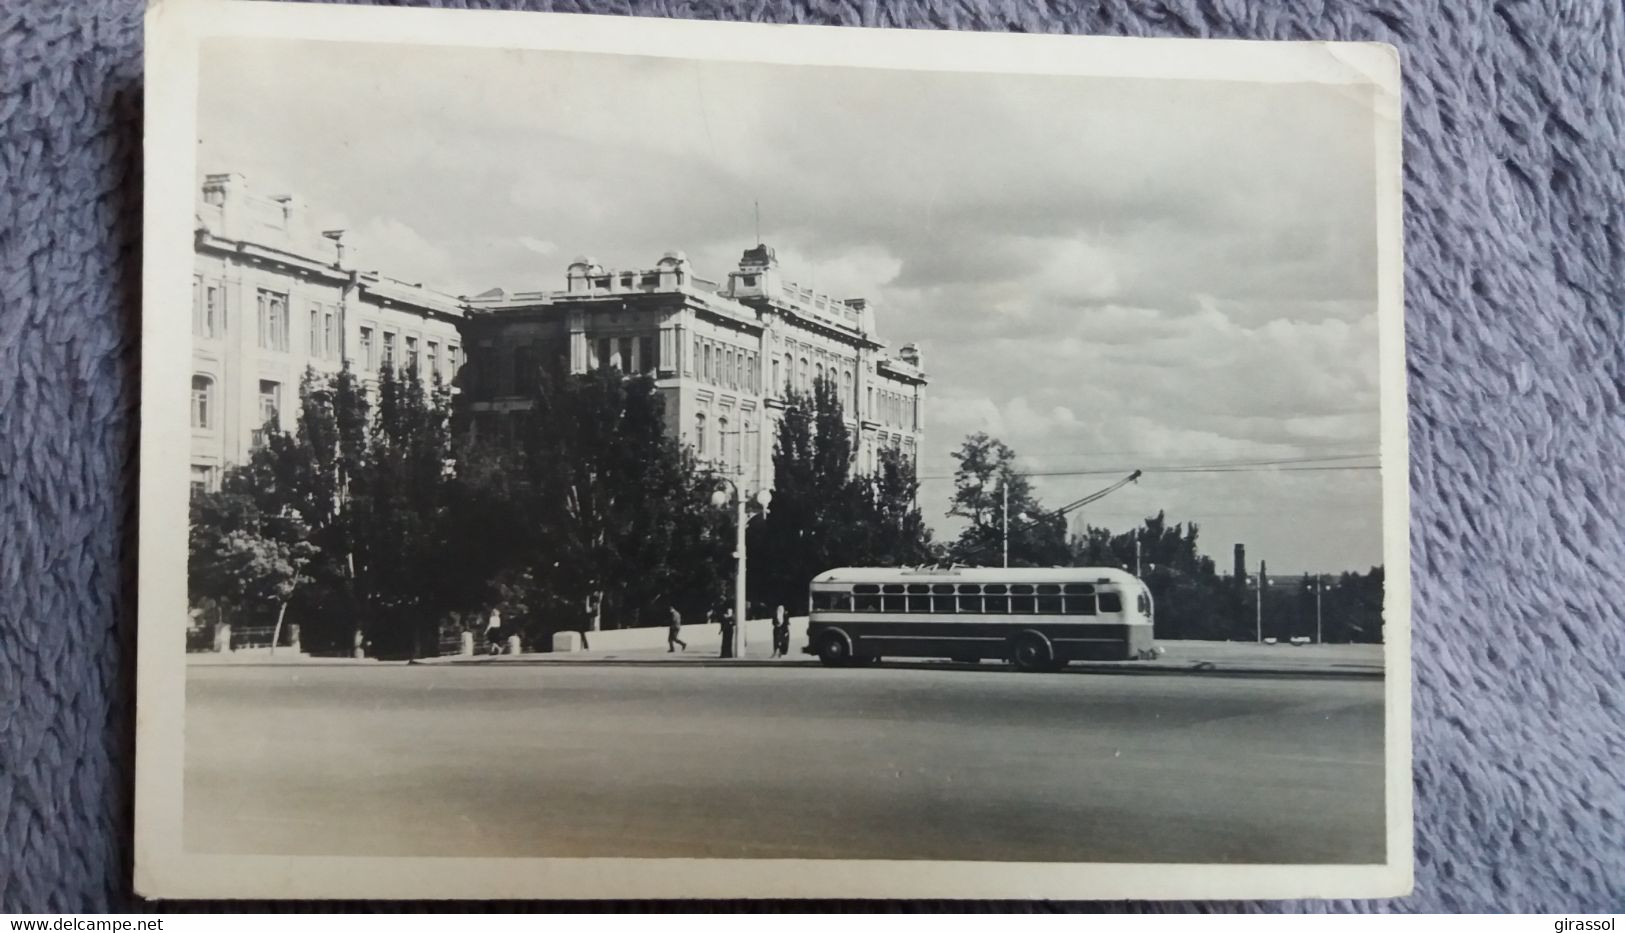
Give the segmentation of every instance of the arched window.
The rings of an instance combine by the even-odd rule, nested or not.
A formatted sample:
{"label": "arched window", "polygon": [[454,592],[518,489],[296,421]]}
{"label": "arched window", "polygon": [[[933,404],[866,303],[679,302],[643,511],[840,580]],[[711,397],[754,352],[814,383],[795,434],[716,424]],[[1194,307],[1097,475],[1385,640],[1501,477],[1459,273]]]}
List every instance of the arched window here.
{"label": "arched window", "polygon": [[805,356],[800,359],[799,380],[799,388],[804,393],[810,391],[810,377],[809,360]]}
{"label": "arched window", "polygon": [[193,375],[191,386],[191,426],[196,429],[210,430],[213,425],[213,395],[214,379],[203,375]]}
{"label": "arched window", "polygon": [[706,416],[703,412],[695,415],[695,444],[697,453],[701,458],[707,455],[707,445]]}
{"label": "arched window", "polygon": [[717,423],[718,441],[718,460],[725,468],[729,463],[729,453],[733,445],[733,439],[729,432],[729,419],[724,416],[719,418]]}

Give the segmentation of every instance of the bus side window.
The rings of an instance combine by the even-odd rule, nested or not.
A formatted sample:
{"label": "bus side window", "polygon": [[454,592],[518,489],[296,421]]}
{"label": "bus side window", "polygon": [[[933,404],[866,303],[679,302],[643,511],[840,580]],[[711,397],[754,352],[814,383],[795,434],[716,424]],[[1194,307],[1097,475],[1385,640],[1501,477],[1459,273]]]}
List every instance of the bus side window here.
{"label": "bus side window", "polygon": [[954,595],[954,586],[950,584],[937,584],[932,586],[933,595],[932,600],[934,611],[938,613],[956,613],[956,601]]}
{"label": "bus side window", "polygon": [[1004,614],[1009,612],[1009,599],[1007,595],[1007,587],[1002,584],[988,584],[983,587],[983,612],[991,614]]}
{"label": "bus side window", "polygon": [[1056,584],[1041,584],[1036,587],[1038,593],[1036,611],[1041,614],[1058,614],[1062,613],[1061,587]]}
{"label": "bus side window", "polygon": [[858,584],[853,587],[853,612],[875,612],[880,610],[879,586],[872,584]]}
{"label": "bus side window", "polygon": [[1103,613],[1120,613],[1122,610],[1122,603],[1120,594],[1116,592],[1104,592],[1099,594],[1099,610]]}
{"label": "bus side window", "polygon": [[1065,598],[1064,614],[1087,615],[1096,615],[1094,588],[1091,584],[1068,584],[1064,586]]}
{"label": "bus side window", "polygon": [[981,586],[974,584],[961,584],[958,588],[958,611],[964,613],[978,613],[982,612]]}
{"label": "bus side window", "polygon": [[1031,584],[1018,584],[1010,586],[1011,598],[1011,612],[1021,614],[1031,614],[1035,611],[1034,588]]}
{"label": "bus side window", "polygon": [[899,595],[886,595],[883,597],[883,608],[886,613],[901,613],[906,611],[905,606],[906,597]]}

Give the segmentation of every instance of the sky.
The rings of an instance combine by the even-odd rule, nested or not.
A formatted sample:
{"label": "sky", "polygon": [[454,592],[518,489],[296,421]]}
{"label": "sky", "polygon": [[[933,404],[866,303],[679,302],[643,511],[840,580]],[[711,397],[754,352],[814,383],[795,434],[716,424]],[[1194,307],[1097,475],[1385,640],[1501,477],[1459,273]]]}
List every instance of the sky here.
{"label": "sky", "polygon": [[1014,447],[1044,506],[1057,507],[1142,468],[1143,479],[1076,513],[1082,522],[1123,531],[1155,512],[1200,525],[1200,546],[1228,570],[1235,542],[1278,574],[1363,569],[1381,562],[1374,151],[1372,113],[1364,91],[1346,86],[1006,75],[770,65],[592,54],[272,40],[210,40],[201,59],[198,172],[241,171],[258,193],[299,193],[323,230],[341,226],[356,264],[457,294],[562,288],[566,264],[583,253],[611,268],[650,268],[667,249],[685,250],[700,275],[720,281],[758,236],[776,249],[785,277],[839,297],[870,297],[882,340],[920,345],[929,379],[920,505],[940,537],[954,537],[961,522],[947,517],[956,449],[969,432],[986,431]]}

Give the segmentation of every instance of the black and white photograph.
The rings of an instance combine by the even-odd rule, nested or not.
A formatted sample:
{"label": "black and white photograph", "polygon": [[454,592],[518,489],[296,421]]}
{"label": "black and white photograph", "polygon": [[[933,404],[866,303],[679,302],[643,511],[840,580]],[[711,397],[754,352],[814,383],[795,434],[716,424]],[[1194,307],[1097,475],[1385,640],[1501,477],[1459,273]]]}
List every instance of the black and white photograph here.
{"label": "black and white photograph", "polygon": [[227,897],[1310,897],[1398,895],[1410,888],[1409,649],[1396,61],[1386,46],[985,35],[248,3],[172,6],[150,33],[137,885],[146,895]]}

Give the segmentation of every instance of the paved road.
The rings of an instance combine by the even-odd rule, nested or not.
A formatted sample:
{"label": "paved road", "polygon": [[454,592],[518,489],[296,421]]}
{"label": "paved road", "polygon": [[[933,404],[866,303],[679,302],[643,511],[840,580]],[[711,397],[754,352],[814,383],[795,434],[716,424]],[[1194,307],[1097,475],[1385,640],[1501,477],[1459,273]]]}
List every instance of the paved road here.
{"label": "paved road", "polygon": [[1375,862],[1383,860],[1381,681],[1015,673],[1001,669],[922,670],[893,668],[314,665],[201,667],[189,671],[185,804],[187,847],[211,852],[379,855],[643,856],[1205,862]]}

